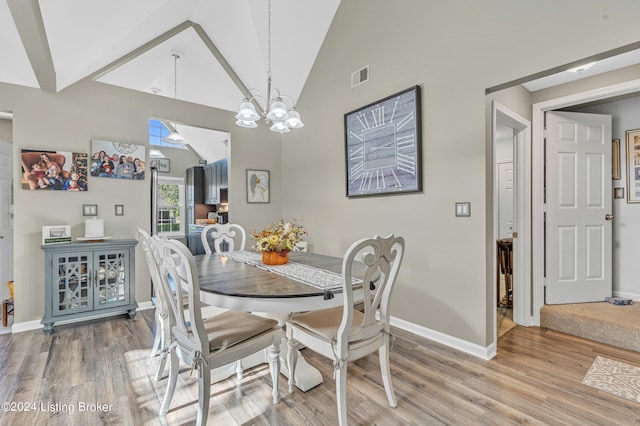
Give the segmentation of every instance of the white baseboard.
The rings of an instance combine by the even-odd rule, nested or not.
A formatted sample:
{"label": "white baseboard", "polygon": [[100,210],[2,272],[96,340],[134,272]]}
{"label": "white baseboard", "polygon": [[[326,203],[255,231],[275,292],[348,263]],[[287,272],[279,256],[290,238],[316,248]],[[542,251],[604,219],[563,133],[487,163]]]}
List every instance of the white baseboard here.
{"label": "white baseboard", "polygon": [[393,317],[391,317],[391,325],[425,338],[443,344],[452,348],[458,350],[485,360],[489,360],[496,355],[496,345],[492,344],[486,348],[449,335],[433,330]]}
{"label": "white baseboard", "polygon": [[[32,320],[18,323],[14,323],[11,329],[11,333],[16,333],[40,329],[44,328],[39,320]],[[113,316],[113,314],[109,314],[103,315],[97,314],[93,316],[90,316],[73,320],[65,320],[55,321],[55,325],[59,325],[82,322],[89,320],[96,319]],[[154,308],[154,304],[150,301],[146,301],[138,304],[138,308],[135,310],[138,311],[145,310]]]}
{"label": "white baseboard", "polygon": [[[425,338],[437,342],[479,358],[486,360],[493,358],[496,354],[496,345],[492,344],[486,348],[443,333],[423,327],[395,317],[391,317],[391,325]],[[35,320],[18,323],[14,323],[12,327],[12,333],[16,333],[40,329],[44,327],[39,320]],[[61,321],[56,321],[56,324],[66,324],[79,322],[104,317],[100,315],[75,320]],[[138,304],[137,311],[145,310],[154,308],[154,304],[150,301],[145,301]],[[640,300],[640,296],[638,298],[634,300]],[[620,296],[623,297],[633,297],[627,296]]]}

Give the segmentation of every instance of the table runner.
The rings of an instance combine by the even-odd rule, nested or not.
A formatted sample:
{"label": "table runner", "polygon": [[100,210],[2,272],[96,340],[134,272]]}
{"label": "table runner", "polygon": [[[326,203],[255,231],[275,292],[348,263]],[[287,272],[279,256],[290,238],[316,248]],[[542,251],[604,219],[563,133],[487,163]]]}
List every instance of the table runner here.
{"label": "table runner", "polygon": [[[264,269],[277,274],[303,283],[322,290],[332,290],[342,288],[343,279],[341,274],[294,262],[289,261],[289,263],[282,265],[266,265],[262,263],[262,257],[261,253],[249,251],[233,251],[221,253],[219,255]],[[353,285],[360,284],[361,280],[353,279]]]}

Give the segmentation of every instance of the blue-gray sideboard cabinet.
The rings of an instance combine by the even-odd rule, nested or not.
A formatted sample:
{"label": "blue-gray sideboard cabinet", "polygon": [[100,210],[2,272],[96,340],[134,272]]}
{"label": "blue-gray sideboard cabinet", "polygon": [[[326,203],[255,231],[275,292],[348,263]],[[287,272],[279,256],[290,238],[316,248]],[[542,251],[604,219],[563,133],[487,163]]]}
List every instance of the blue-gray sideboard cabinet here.
{"label": "blue-gray sideboard cabinet", "polygon": [[128,313],[130,319],[135,317],[137,305],[135,298],[135,247],[138,241],[130,238],[120,240],[106,240],[98,242],[77,242],[61,244],[49,244],[40,246],[45,255],[45,313],[41,322],[44,326],[44,334],[51,334],[55,322]]}

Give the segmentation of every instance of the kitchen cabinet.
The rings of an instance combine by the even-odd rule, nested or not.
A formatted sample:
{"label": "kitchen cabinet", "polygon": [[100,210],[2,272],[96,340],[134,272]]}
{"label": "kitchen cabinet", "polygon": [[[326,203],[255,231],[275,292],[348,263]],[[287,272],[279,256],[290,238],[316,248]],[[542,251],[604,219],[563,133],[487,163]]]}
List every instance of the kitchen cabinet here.
{"label": "kitchen cabinet", "polygon": [[221,204],[220,190],[228,187],[228,169],[227,160],[223,159],[204,167],[204,179],[205,183],[204,200],[205,204]]}
{"label": "kitchen cabinet", "polygon": [[186,182],[186,203],[191,205],[196,204],[204,204],[204,193],[203,189],[204,183],[204,172],[203,167],[192,167],[187,169]]}
{"label": "kitchen cabinet", "polygon": [[186,224],[191,224],[195,223],[195,204],[204,204],[205,173],[203,167],[192,167],[186,170],[185,207],[185,212],[187,221]]}
{"label": "kitchen cabinet", "polygon": [[135,247],[138,240],[107,240],[102,242],[86,242],[42,245],[41,249],[45,252],[45,313],[42,321],[44,334],[51,334],[55,322],[128,313],[130,318],[134,318],[138,306],[135,300]]}

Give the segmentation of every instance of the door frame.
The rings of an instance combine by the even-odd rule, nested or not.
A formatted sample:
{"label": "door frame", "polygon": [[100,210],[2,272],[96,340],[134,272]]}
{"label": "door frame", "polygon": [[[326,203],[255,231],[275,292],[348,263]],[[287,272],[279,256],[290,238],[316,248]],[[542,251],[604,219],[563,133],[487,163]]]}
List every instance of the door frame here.
{"label": "door frame", "polygon": [[532,267],[532,286],[531,291],[533,304],[532,309],[532,325],[540,326],[540,311],[544,304],[544,258],[545,254],[544,237],[544,138],[545,134],[544,127],[544,115],[546,111],[573,106],[579,104],[637,92],[640,91],[640,78],[613,85],[578,93],[533,104],[532,109],[532,196],[532,255],[531,259]]}
{"label": "door frame", "polygon": [[[497,125],[501,124],[514,129],[513,152],[514,184],[514,231],[518,233],[518,237],[513,239],[513,319],[517,324],[530,325],[530,310],[531,302],[530,291],[531,285],[530,262],[526,259],[530,259],[531,224],[531,179],[530,159],[531,145],[530,130],[532,125],[528,120],[496,101],[492,101],[492,139],[493,146],[492,155],[493,177],[493,248],[499,237],[498,208],[499,196],[496,150]],[[497,296],[497,285],[493,282],[492,314],[494,335],[493,342],[497,341],[497,308],[496,304]],[[493,255],[493,277],[497,277],[497,257]]]}

